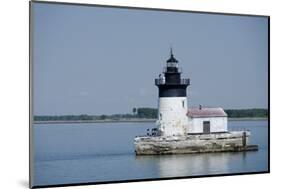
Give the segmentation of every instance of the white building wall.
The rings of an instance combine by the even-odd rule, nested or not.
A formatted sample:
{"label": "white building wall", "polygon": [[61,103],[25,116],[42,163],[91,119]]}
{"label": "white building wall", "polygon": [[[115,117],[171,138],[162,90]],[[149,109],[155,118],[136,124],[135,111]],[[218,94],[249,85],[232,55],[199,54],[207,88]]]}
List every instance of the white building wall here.
{"label": "white building wall", "polygon": [[227,117],[207,117],[193,118],[189,117],[188,125],[187,130],[188,133],[202,133],[203,131],[203,122],[206,121],[210,121],[210,131],[213,132],[225,132],[228,130],[227,127]]}
{"label": "white building wall", "polygon": [[186,134],[186,130],[188,122],[188,117],[186,116],[187,110],[187,98],[185,97],[160,97],[158,103],[158,122],[157,120],[158,127],[162,134],[162,135],[167,136],[178,135],[182,135]]}

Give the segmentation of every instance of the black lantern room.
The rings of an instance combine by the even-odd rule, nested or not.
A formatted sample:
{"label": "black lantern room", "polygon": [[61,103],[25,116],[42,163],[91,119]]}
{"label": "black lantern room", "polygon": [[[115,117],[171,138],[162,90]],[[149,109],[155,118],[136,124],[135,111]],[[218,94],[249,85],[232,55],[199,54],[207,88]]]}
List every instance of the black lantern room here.
{"label": "black lantern room", "polygon": [[159,78],[155,79],[155,85],[158,86],[159,90],[159,97],[186,97],[186,87],[190,85],[190,81],[189,79],[181,78],[181,69],[178,65],[178,60],[174,57],[172,49],[170,51],[170,57],[166,62],[166,66],[165,66],[162,74],[159,74]]}

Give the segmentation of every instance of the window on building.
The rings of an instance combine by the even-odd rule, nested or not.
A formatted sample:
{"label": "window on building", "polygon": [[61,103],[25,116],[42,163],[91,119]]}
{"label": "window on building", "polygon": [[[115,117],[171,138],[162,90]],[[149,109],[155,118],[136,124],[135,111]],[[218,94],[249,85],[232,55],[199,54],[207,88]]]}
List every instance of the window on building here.
{"label": "window on building", "polygon": [[205,134],[210,133],[210,121],[203,121],[203,133],[207,133]]}

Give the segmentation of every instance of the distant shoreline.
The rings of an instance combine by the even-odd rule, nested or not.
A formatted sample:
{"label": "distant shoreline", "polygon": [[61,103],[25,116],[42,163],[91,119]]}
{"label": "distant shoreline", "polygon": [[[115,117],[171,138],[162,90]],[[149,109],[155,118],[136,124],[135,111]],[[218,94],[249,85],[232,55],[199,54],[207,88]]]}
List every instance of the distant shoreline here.
{"label": "distant shoreline", "polygon": [[242,118],[228,118],[228,121],[249,121],[264,120],[268,120],[268,117],[244,117],[246,118],[240,117]]}
{"label": "distant shoreline", "polygon": [[107,119],[103,120],[73,120],[51,121],[35,121],[32,123],[37,124],[54,124],[77,123],[117,123],[136,122],[154,122],[157,120],[155,119],[124,119],[116,120],[110,119]]}
{"label": "distant shoreline", "polygon": [[[35,121],[32,123],[37,124],[67,124],[84,123],[129,123],[146,122],[154,122],[157,120],[155,119],[135,118],[133,119],[125,119],[115,120],[111,119],[99,120],[68,120],[44,121]],[[268,118],[266,117],[256,117],[250,118],[244,117],[246,118],[228,118],[229,121],[249,121],[264,120],[268,120]]]}

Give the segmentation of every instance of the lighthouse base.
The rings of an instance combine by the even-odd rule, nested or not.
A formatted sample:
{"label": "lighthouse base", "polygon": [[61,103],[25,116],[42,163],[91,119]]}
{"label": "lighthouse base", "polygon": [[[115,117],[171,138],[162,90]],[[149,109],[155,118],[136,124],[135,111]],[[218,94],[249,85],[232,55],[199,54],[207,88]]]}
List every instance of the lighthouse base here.
{"label": "lighthouse base", "polygon": [[134,142],[135,146],[135,151],[136,155],[151,155],[174,154],[202,153],[219,152],[231,152],[250,151],[254,151],[258,150],[258,145],[249,145],[250,131],[234,131],[232,132],[217,133],[203,134],[190,134],[183,136],[171,136],[167,137],[161,136],[144,136],[136,137]]}

